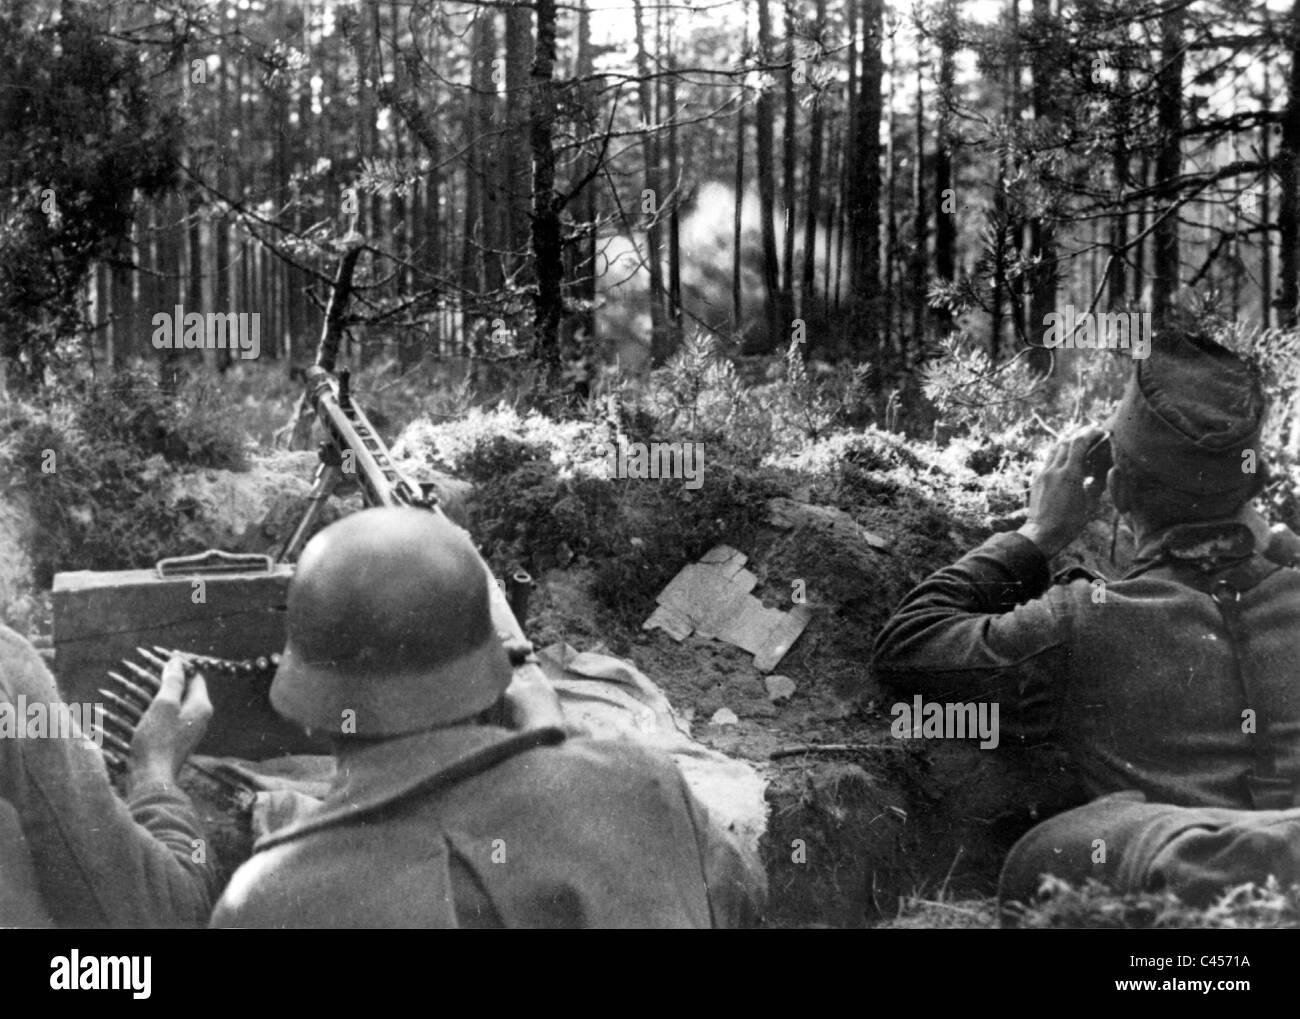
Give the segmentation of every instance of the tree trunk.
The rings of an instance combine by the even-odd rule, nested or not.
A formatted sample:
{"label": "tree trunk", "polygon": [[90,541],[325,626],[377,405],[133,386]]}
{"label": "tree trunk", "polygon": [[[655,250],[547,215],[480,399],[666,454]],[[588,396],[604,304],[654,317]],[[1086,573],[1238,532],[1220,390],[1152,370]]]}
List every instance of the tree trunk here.
{"label": "tree trunk", "polygon": [[[341,342],[346,332],[346,314],[353,288],[353,278],[357,262],[366,244],[355,232],[344,241],[330,292],[314,360],[315,365],[333,374],[336,370]],[[289,421],[275,433],[274,446],[296,450],[307,449],[310,440],[313,417],[311,403],[305,390],[298,398]]]}
{"label": "tree trunk", "polygon": [[[1133,257],[1135,269],[1133,287],[1133,305],[1138,306],[1144,305],[1144,291],[1147,284],[1147,278],[1145,266],[1146,252],[1147,208],[1149,200],[1143,199],[1139,204],[1137,212],[1136,233],[1137,240],[1135,244]],[[1139,177],[1134,183],[1138,191],[1146,191],[1150,175],[1150,165],[1148,156],[1144,152],[1140,161]]]}
{"label": "tree trunk", "polygon": [[885,339],[887,343],[892,336],[901,336],[903,329],[902,289],[897,284],[903,274],[899,266],[900,240],[897,191],[896,124],[895,96],[900,70],[897,52],[897,30],[890,37],[889,86],[885,99],[885,177],[884,181],[885,237],[883,260],[884,286],[882,296],[882,320],[885,325]]}
{"label": "tree trunk", "polygon": [[881,92],[883,65],[881,50],[883,30],[883,0],[864,0],[862,68],[854,143],[848,174],[850,273],[857,339],[854,345],[859,356],[877,355],[880,275],[880,132],[882,109]]}
{"label": "tree trunk", "polygon": [[[273,107],[278,128],[274,143],[274,157],[275,191],[278,215],[285,216],[291,199],[290,182],[292,170],[290,147],[293,138],[290,120],[291,97],[288,83],[283,83],[274,90]],[[291,311],[289,265],[277,257],[272,257],[275,293],[273,305],[273,323],[270,337],[262,336],[271,350],[271,357],[279,357],[284,351],[287,371],[292,369],[293,318]]]}
{"label": "tree trunk", "polygon": [[[991,313],[989,351],[990,360],[996,363],[1001,356],[1004,319],[1004,302],[1007,296],[1007,277],[1006,256],[1010,214],[1004,182],[1009,174],[1005,149],[999,145],[997,179],[994,191],[992,216],[995,229],[995,257],[993,293],[991,299]],[[1003,86],[1003,121],[1009,126],[1018,107],[1019,81],[1018,35],[1019,21],[1019,0],[1008,0],[1006,12],[1008,38],[1012,41]]]}
{"label": "tree trunk", "polygon": [[[286,268],[289,285],[288,297],[290,313],[289,352],[288,363],[291,368],[304,362],[307,353],[309,332],[314,323],[314,315],[306,297],[307,277],[296,269]],[[310,125],[312,121],[311,86],[309,80],[296,83],[298,122],[295,135],[296,143],[296,163],[299,168],[310,165],[312,161]],[[307,224],[302,203],[298,202],[293,213],[293,229],[300,237]],[[304,16],[304,51],[310,56],[312,52],[309,28],[311,9],[309,4]]]}
{"label": "tree trunk", "polygon": [[[1177,178],[1181,169],[1181,144],[1183,85],[1184,10],[1177,7],[1161,16],[1161,68],[1156,78],[1158,147],[1155,168],[1156,187],[1159,195],[1158,215],[1167,212],[1178,200]],[[1171,309],[1179,283],[1180,249],[1178,216],[1175,212],[1164,216],[1153,229],[1153,279],[1152,306],[1153,324],[1157,329],[1164,323]]]}
{"label": "tree trunk", "polygon": [[[364,161],[375,157],[375,139],[374,130],[376,115],[372,62],[374,52],[370,44],[372,15],[377,0],[365,0],[357,10],[358,23],[354,27],[353,46],[357,68],[356,161],[358,173]],[[363,236],[372,237],[375,224],[375,208],[368,195],[358,193],[357,197],[358,207],[357,229]]]}
{"label": "tree trunk", "polygon": [[[379,143],[377,129],[376,68],[375,63],[378,52],[378,36],[379,0],[364,0],[358,9],[359,22],[356,26],[353,42],[357,65],[357,139],[358,169],[365,161],[373,161],[379,158]],[[382,215],[379,195],[360,191],[356,197],[358,205],[357,229],[361,234],[377,243],[382,243],[381,226]],[[365,343],[357,354],[358,365],[365,366],[375,354],[371,344]],[[265,283],[269,291],[269,275],[274,268],[267,265]]]}
{"label": "tree trunk", "polygon": [[[822,306],[825,317],[829,320],[832,301],[832,276],[837,263],[836,249],[841,233],[842,188],[830,187],[829,203],[823,235]],[[842,157],[843,131],[830,128],[827,133],[827,151],[826,167],[828,180],[838,182],[842,180]]]}
{"label": "tree trunk", "polygon": [[[923,69],[924,64],[918,52],[916,77],[915,140],[913,191],[914,222],[911,273],[912,306],[911,341],[913,350],[922,350],[924,345],[926,294],[925,278],[928,232],[927,214],[930,204],[926,199],[924,168],[925,158],[925,139]],[[904,342],[901,333],[899,337],[900,354],[904,354]]]}
{"label": "tree trunk", "polygon": [[664,197],[660,177],[660,151],[655,131],[654,104],[649,55],[645,42],[644,14],[642,0],[634,0],[636,58],[638,77],[638,92],[642,118],[645,128],[642,136],[645,186],[640,207],[643,214],[648,216],[646,231],[646,258],[649,274],[649,291],[651,326],[651,365],[661,366],[672,352],[664,305],[661,251],[660,207]]}
{"label": "tree trunk", "polygon": [[[1029,368],[1041,374],[1051,370],[1052,353],[1041,344],[1047,315],[1054,311],[1058,281],[1054,224],[1040,215],[1030,221],[1030,254],[1042,260],[1030,277],[1030,307],[1028,337],[1032,344],[1028,358]],[[1032,93],[1033,111],[1036,122],[1052,122],[1057,114],[1053,90],[1054,69],[1048,49],[1040,42],[1035,49],[1032,61],[1033,89]],[[1061,30],[1052,23],[1051,0],[1033,0],[1032,11],[1037,37],[1041,40],[1051,31]]]}
{"label": "tree trunk", "polygon": [[469,307],[465,309],[467,330],[483,316],[482,294],[501,285],[499,261],[489,253],[496,240],[495,209],[491,204],[490,182],[496,173],[493,113],[496,103],[496,85],[492,77],[496,50],[495,15],[490,8],[477,12],[472,36],[471,95],[467,104],[468,131],[463,234],[464,252],[462,260],[463,284],[469,292]]}
{"label": "tree trunk", "polygon": [[[517,0],[505,11],[505,71],[506,101],[504,105],[507,129],[503,144],[506,200],[501,210],[505,213],[504,235],[508,266],[512,272],[526,265],[530,234],[530,168],[526,155],[529,138],[530,107],[529,94],[529,63],[534,62],[533,75],[536,71],[531,22],[532,16],[531,4]],[[528,277],[527,272],[521,283],[534,282]]]}
{"label": "tree trunk", "polygon": [[[187,189],[187,228],[185,232],[186,252],[185,301],[186,311],[204,311],[203,279],[204,281],[201,223],[202,203],[196,187],[192,186]],[[206,359],[210,356],[205,350],[201,356]]]}
{"label": "tree trunk", "polygon": [[558,199],[555,190],[555,156],[553,138],[555,112],[554,67],[556,52],[557,0],[537,0],[537,37],[531,72],[532,86],[529,106],[531,147],[533,167],[532,185],[533,211],[531,234],[534,273],[537,283],[534,307],[535,339],[534,355],[548,375],[551,386],[558,384],[561,365],[559,330],[563,312],[562,287],[563,249]]}
{"label": "tree trunk", "polygon": [[[214,294],[215,310],[220,313],[245,311],[232,305],[231,278],[230,231],[228,215],[223,209],[215,218],[213,224],[212,259],[212,270],[215,276]],[[218,85],[218,122],[223,125],[228,123],[227,114],[229,99],[230,57],[228,52],[223,52]],[[215,173],[217,190],[225,195],[230,193],[231,177],[226,150],[221,150],[216,154],[217,162]],[[217,351],[217,368],[223,374],[233,362],[232,352],[228,349]]]}
{"label": "tree trunk", "polygon": [[[937,130],[935,160],[935,246],[934,261],[936,276],[950,283],[955,277],[957,234],[956,201],[953,148],[955,144],[951,121],[951,109],[954,102],[955,74],[955,52],[959,0],[945,0],[940,42],[938,93],[936,104]],[[931,313],[940,329],[951,327],[951,315],[946,309],[932,309]]]}
{"label": "tree trunk", "polygon": [[[1270,180],[1267,173],[1261,183],[1261,206],[1260,213],[1263,226],[1261,233],[1261,303],[1261,330],[1270,328],[1273,295],[1273,284],[1271,230],[1271,217],[1272,209]],[[1260,151],[1264,166],[1270,166],[1271,124],[1266,121],[1260,128]],[[1264,113],[1268,113],[1270,90],[1269,69],[1266,64],[1262,69],[1264,75],[1261,108]]]}
{"label": "tree trunk", "polygon": [[837,243],[835,261],[834,307],[838,313],[840,307],[845,240],[849,219],[849,168],[855,148],[859,99],[857,86],[858,66],[857,31],[857,19],[859,0],[847,0],[848,66],[848,80],[846,97],[844,126],[841,133],[839,186],[836,193],[842,197],[839,201],[839,213],[837,219]]}
{"label": "tree trunk", "polygon": [[[174,192],[168,195],[161,216],[155,211],[151,214],[150,245],[154,252],[149,261],[158,274],[145,277],[137,272],[137,292],[142,301],[147,318],[159,310],[165,310],[170,314],[174,312],[174,306],[183,303],[184,299],[180,284],[182,274],[183,208],[179,195]],[[166,387],[175,387],[183,354],[180,350],[165,350],[159,352],[159,383]],[[185,312],[202,310],[198,308],[186,308]]]}
{"label": "tree trunk", "polygon": [[[733,215],[733,252],[732,297],[734,327],[738,335],[743,331],[743,209],[745,194],[746,106],[746,91],[742,83],[736,119],[735,160],[735,191]],[[742,1],[742,15],[747,22],[741,52],[747,56],[749,47],[748,34],[747,5]]]}
{"label": "tree trunk", "polygon": [[787,65],[784,75],[783,161],[783,249],[782,306],[789,319],[794,318],[793,291],[796,211],[796,150],[797,112],[794,76],[795,44],[795,20],[792,0],[784,0],[785,57]]}
{"label": "tree trunk", "polygon": [[121,370],[127,367],[133,350],[135,308],[132,287],[133,272],[128,264],[135,256],[138,249],[133,241],[138,235],[138,216],[128,235],[118,246],[116,259],[109,271],[109,300],[111,321],[110,332],[112,347],[112,366],[114,370]]}
{"label": "tree trunk", "polygon": [[[595,303],[597,295],[597,190],[593,184],[588,184],[578,198],[579,215],[584,226],[580,244],[574,247],[581,253],[575,261],[575,270],[572,274],[578,294],[584,301],[581,322],[587,345],[593,350],[597,329]],[[580,0],[577,31],[576,76],[582,80],[594,73],[594,64],[591,37],[591,17],[587,0]],[[579,165],[579,173],[584,176],[593,170],[598,154],[583,158]],[[585,108],[596,109],[593,99],[591,105],[583,104]],[[591,87],[584,85],[584,90]]]}
{"label": "tree trunk", "polygon": [[[766,304],[765,313],[767,324],[766,349],[772,350],[790,330],[790,322],[784,311],[780,286],[780,269],[775,230],[776,185],[773,150],[774,130],[773,98],[769,89],[760,89],[756,104],[756,133],[760,223],[762,243],[762,272]],[[758,0],[758,55],[760,65],[771,65],[773,52],[770,0]]]}
{"label": "tree trunk", "polygon": [[1121,68],[1117,73],[1116,101],[1113,105],[1115,116],[1115,133],[1112,152],[1112,174],[1115,191],[1115,214],[1111,222],[1109,245],[1111,257],[1107,286],[1112,310],[1118,311],[1127,304],[1127,270],[1128,221],[1127,194],[1130,172],[1130,155],[1128,141],[1131,115],[1128,92],[1127,73]]}
{"label": "tree trunk", "polygon": [[[393,248],[403,262],[395,267],[398,294],[411,294],[414,284],[411,268],[414,257],[413,244],[414,240],[409,222],[419,203],[419,185],[410,190],[409,198],[399,190],[392,195],[391,208]],[[399,368],[403,371],[409,370],[418,362],[420,345],[418,330],[412,325],[398,323],[396,327],[396,352]],[[399,116],[392,119],[389,130],[394,161],[398,167],[405,167],[408,148],[404,135],[409,131],[404,117]],[[399,43],[400,10],[397,0],[390,0],[389,9],[395,48]],[[406,77],[400,72],[401,55],[395,51],[393,72],[399,83]]]}
{"label": "tree trunk", "polygon": [[1292,329],[1297,323],[1297,305],[1300,301],[1300,165],[1300,0],[1295,1],[1290,16],[1291,65],[1287,108],[1283,114],[1281,143],[1276,159],[1280,183],[1279,194],[1279,261],[1280,277],[1277,302],[1279,327]]}
{"label": "tree trunk", "polygon": [[669,277],[668,289],[671,342],[673,351],[680,347],[682,339],[682,303],[680,228],[680,211],[682,176],[679,158],[679,131],[677,123],[678,84],[676,74],[676,63],[673,51],[672,24],[670,20],[667,59],[669,72],[666,82],[666,112],[669,125],[667,152],[668,182],[672,190],[672,202],[669,212],[669,228],[668,251]]}
{"label": "tree trunk", "polygon": [[[822,184],[822,153],[825,116],[825,108],[822,100],[819,96],[814,101],[811,117],[808,160],[806,198],[807,204],[804,229],[804,255],[800,293],[800,314],[806,318],[813,312],[815,301],[816,242],[820,195]],[[814,33],[820,47],[826,19],[826,0],[816,0]],[[823,54],[819,48],[818,59]]]}

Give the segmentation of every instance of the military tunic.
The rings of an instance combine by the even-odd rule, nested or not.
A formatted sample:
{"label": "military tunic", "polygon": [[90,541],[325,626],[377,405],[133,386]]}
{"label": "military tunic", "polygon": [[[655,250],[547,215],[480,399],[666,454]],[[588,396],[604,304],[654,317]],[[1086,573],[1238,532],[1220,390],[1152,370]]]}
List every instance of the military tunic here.
{"label": "military tunic", "polygon": [[[102,927],[199,926],[207,919],[215,889],[213,863],[188,796],[173,784],[138,784],[125,803],[115,794],[99,749],[86,738],[23,738],[7,736],[0,738],[0,835],[9,865],[0,870],[0,881],[8,886],[0,896],[0,903],[24,903],[21,914],[1,921],[23,925],[49,921],[67,927]],[[60,701],[55,682],[31,643],[0,625],[0,702],[12,716],[18,704],[50,706]]]}
{"label": "military tunic", "polygon": [[[1029,834],[1012,854],[1002,880],[1007,894],[1021,898],[1047,870],[1065,877],[1097,876],[1130,889],[1168,884],[1204,898],[1215,883],[1263,879],[1269,871],[1284,880],[1300,880],[1300,811],[1286,812],[1300,803],[1300,571],[1281,567],[1257,552],[1250,531],[1238,523],[1170,527],[1146,541],[1126,578],[1108,583],[1084,575],[1053,585],[1047,558],[1021,534],[998,534],[952,566],[935,573],[910,593],[877,638],[874,669],[892,687],[938,700],[995,700],[1001,705],[1002,743],[1055,741],[1067,750],[1090,797],[1104,797]],[[1189,845],[1190,833],[1217,840],[1212,849],[1198,843],[1178,866],[1169,866],[1169,854]],[[1093,862],[1098,838],[1108,841],[1107,861]],[[1257,846],[1261,824],[1273,831],[1265,851]]]}
{"label": "military tunic", "polygon": [[335,782],[322,807],[301,821],[260,841],[252,858],[236,873],[213,914],[214,927],[723,927],[753,925],[761,916],[766,888],[762,870],[745,863],[735,848],[717,834],[669,758],[627,741],[567,740],[558,728],[515,733],[491,726],[461,725],[359,744],[340,756]]}

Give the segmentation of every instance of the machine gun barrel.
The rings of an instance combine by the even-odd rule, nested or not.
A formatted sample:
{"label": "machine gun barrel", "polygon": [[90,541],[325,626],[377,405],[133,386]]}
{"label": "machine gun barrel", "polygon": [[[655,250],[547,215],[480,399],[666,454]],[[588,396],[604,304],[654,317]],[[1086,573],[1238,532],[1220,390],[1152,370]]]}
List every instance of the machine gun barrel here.
{"label": "machine gun barrel", "polygon": [[349,480],[354,474],[367,506],[425,506],[437,501],[407,478],[393,464],[387,448],[361,409],[343,386],[339,391],[328,372],[318,366],[311,366],[306,372],[309,399],[330,443],[342,459],[340,470]]}
{"label": "machine gun barrel", "polygon": [[327,499],[342,485],[353,482],[359,486],[365,503],[368,507],[411,506],[433,509],[436,505],[436,496],[407,478],[393,465],[388,449],[361,409],[350,396],[346,370],[340,373],[344,382],[339,386],[328,372],[317,364],[306,369],[306,396],[327,437],[319,450],[320,459],[306,512],[278,557],[279,562],[294,560],[304,545]]}

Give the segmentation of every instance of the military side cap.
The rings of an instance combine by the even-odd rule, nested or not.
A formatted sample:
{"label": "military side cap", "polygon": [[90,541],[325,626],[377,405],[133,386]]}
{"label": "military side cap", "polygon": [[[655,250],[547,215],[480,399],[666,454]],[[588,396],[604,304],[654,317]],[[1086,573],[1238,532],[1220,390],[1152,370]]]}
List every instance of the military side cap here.
{"label": "military side cap", "polygon": [[1117,409],[1107,426],[1114,445],[1149,475],[1174,491],[1201,497],[1228,495],[1242,488],[1251,477],[1242,470],[1243,452],[1258,449],[1266,403],[1257,373],[1235,353],[1212,341],[1201,339],[1181,339],[1174,344],[1157,346],[1150,358],[1137,362]]}

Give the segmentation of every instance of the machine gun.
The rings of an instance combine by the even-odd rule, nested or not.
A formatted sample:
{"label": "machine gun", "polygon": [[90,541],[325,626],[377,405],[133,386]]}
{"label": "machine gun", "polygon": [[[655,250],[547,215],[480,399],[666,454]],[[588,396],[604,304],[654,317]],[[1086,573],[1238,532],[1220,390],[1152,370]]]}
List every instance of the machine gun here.
{"label": "machine gun", "polygon": [[[156,576],[128,572],[121,575],[61,574],[55,578],[54,609],[56,656],[71,694],[94,689],[107,669],[123,667],[136,681],[109,671],[112,734],[100,727],[115,770],[124,766],[134,726],[157,690],[159,664],[173,653],[155,643],[163,637],[196,667],[231,680],[211,687],[215,718],[203,745],[209,753],[255,760],[292,753],[321,753],[324,749],[273,712],[267,693],[277,663],[271,651],[283,646],[284,597],[296,560],[330,494],[355,483],[368,507],[409,506],[443,514],[435,486],[413,482],[394,465],[385,444],[351,396],[348,371],[331,374],[345,327],[354,269],[366,245],[357,233],[342,238],[340,260],[331,291],[314,365],[304,371],[305,391],[286,430],[290,444],[305,440],[313,414],[326,432],[306,512],[274,562],[264,556],[265,570],[217,577],[212,570],[225,570],[225,558],[215,553],[193,558],[185,575],[165,576],[160,562]],[[532,581],[525,571],[513,570],[501,590],[486,564],[492,619],[514,667],[506,721],[519,727],[564,723],[558,700],[545,679],[522,628]],[[213,606],[176,597],[176,585],[201,584],[200,568],[209,576]],[[133,646],[145,665],[129,661]],[[238,617],[240,625],[211,624]],[[155,644],[151,653],[137,644]]]}
{"label": "machine gun", "polygon": [[[341,370],[337,382],[323,367],[316,366],[306,369],[306,399],[327,436],[317,449],[320,459],[304,515],[276,559],[282,564],[297,559],[329,496],[354,484],[368,507],[408,506],[443,515],[435,485],[415,482],[396,468],[386,446],[351,394],[349,372]],[[279,663],[278,653],[240,660],[159,647],[135,649],[143,664],[122,657],[121,667],[131,678],[110,670],[108,686],[98,690],[106,705],[100,733],[110,767],[119,775],[126,767],[133,730],[159,687],[161,670],[168,657],[178,653],[186,659],[187,670],[199,670],[210,676],[238,677],[252,686],[267,690]],[[488,574],[492,620],[511,662],[516,703],[526,706],[515,711],[514,723],[562,724],[562,714],[522,628],[533,581],[524,570],[515,570],[499,585],[484,561],[483,568]]]}
{"label": "machine gun", "polygon": [[[326,369],[314,364],[305,371],[307,400],[328,437],[318,448],[319,462],[305,513],[278,556],[280,562],[296,560],[328,497],[353,483],[360,489],[366,507],[410,506],[442,514],[435,485],[415,482],[404,475],[393,463],[388,449],[350,393],[350,373],[346,368],[339,371],[337,384]],[[522,628],[533,581],[524,570],[514,570],[504,583],[505,595],[492,577],[493,615],[498,631],[510,640],[524,640]]]}
{"label": "machine gun", "polygon": [[318,446],[319,463],[305,514],[279,554],[278,561],[293,561],[300,552],[327,499],[341,488],[351,484],[359,486],[366,507],[410,506],[439,512],[437,493],[432,486],[413,482],[396,468],[384,444],[362,410],[355,404],[350,391],[350,373],[346,368],[339,371],[337,386],[330,372],[314,364],[305,371],[307,401],[328,437]]}
{"label": "machine gun", "polygon": [[[320,459],[304,516],[278,556],[280,562],[296,559],[311,532],[328,497],[351,484],[358,486],[366,507],[410,506],[443,515],[435,485],[411,480],[394,465],[387,447],[352,396],[348,369],[339,370],[337,382],[322,366],[313,365],[305,371],[306,399],[327,436],[317,449]],[[488,578],[493,622],[510,656],[517,682],[544,682],[531,646],[522,629],[534,581],[523,569],[514,569],[500,586],[485,562]]]}

